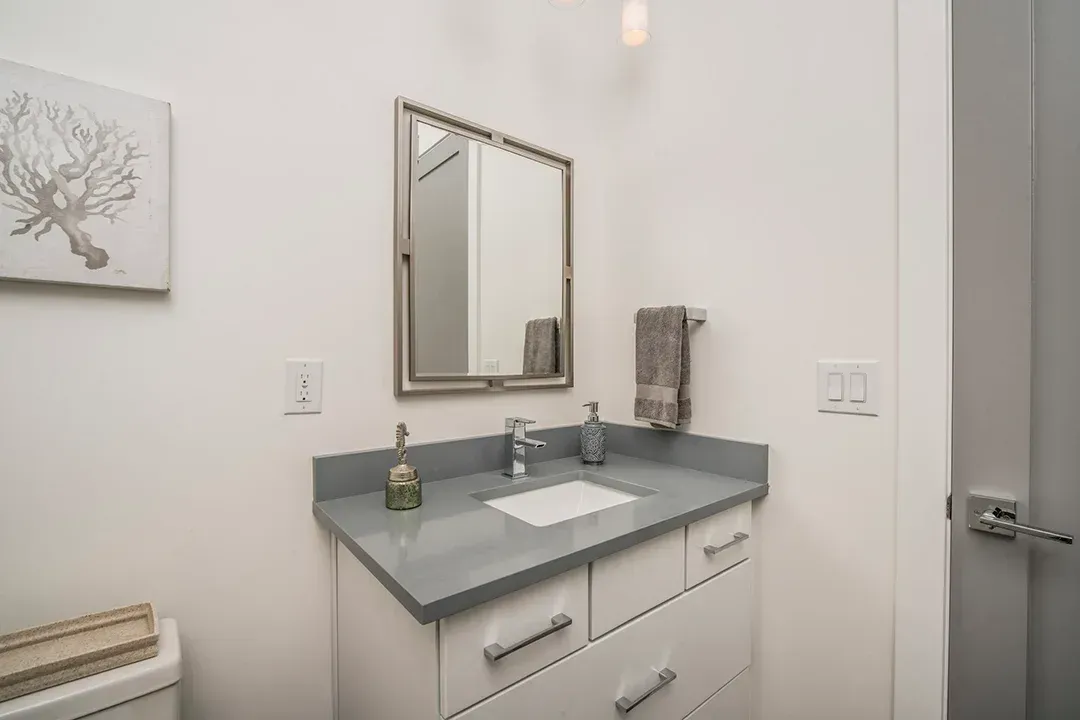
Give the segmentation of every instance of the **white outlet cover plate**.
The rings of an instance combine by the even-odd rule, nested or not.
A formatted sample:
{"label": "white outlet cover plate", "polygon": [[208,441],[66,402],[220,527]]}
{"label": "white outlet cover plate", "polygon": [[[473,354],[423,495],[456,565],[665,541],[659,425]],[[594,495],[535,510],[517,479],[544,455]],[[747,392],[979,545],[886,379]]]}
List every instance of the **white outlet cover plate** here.
{"label": "white outlet cover plate", "polygon": [[[297,414],[312,414],[321,413],[322,407],[323,361],[318,359],[304,359],[286,359],[286,379],[284,391],[284,414],[288,415]],[[301,372],[310,372],[309,393],[310,400],[306,402],[301,402],[297,400]]]}
{"label": "white outlet cover plate", "polygon": [[[817,363],[817,395],[819,412],[869,416],[879,416],[880,401],[883,390],[880,383],[879,362],[875,360],[822,360]],[[866,377],[866,402],[853,402],[851,398],[851,376],[856,373],[863,373]],[[830,374],[841,374],[843,395],[841,401],[831,401],[828,397],[828,384]]]}

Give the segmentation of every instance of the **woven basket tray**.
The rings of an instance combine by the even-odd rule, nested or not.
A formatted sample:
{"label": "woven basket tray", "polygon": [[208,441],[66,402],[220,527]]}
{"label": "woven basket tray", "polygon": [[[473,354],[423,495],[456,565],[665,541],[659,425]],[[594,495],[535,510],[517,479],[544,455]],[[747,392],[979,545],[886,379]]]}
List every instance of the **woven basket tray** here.
{"label": "woven basket tray", "polygon": [[158,652],[159,633],[156,613],[151,603],[143,603],[32,628],[0,637],[0,702],[156,656]]}

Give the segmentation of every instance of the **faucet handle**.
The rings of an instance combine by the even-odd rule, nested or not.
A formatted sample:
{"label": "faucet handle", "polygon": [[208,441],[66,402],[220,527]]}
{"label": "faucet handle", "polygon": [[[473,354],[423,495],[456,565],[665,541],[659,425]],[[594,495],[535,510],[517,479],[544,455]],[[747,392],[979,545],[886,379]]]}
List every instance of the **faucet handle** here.
{"label": "faucet handle", "polygon": [[508,417],[505,422],[507,427],[522,427],[531,424],[536,424],[535,420],[528,419],[520,417]]}

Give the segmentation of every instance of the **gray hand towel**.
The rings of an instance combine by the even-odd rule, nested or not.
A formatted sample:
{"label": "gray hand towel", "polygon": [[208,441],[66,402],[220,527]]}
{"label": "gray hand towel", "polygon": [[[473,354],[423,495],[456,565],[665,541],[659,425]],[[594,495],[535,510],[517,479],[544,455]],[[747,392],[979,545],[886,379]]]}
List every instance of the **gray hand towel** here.
{"label": "gray hand towel", "polygon": [[685,306],[641,308],[636,315],[636,375],[637,389],[634,406],[635,419],[662,427],[674,428],[691,420],[691,402],[689,394],[690,374],[690,355],[688,326]]}
{"label": "gray hand towel", "polygon": [[558,319],[553,317],[530,320],[526,322],[523,361],[523,374],[553,374],[559,372],[559,332]]}

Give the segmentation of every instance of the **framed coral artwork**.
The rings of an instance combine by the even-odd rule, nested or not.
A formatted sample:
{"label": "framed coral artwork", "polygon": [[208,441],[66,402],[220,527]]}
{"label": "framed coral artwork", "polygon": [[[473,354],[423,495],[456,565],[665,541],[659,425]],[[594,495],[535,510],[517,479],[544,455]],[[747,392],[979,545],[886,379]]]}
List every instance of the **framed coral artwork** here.
{"label": "framed coral artwork", "polygon": [[0,279],[95,285],[161,291],[169,290],[169,104],[0,59]]}

